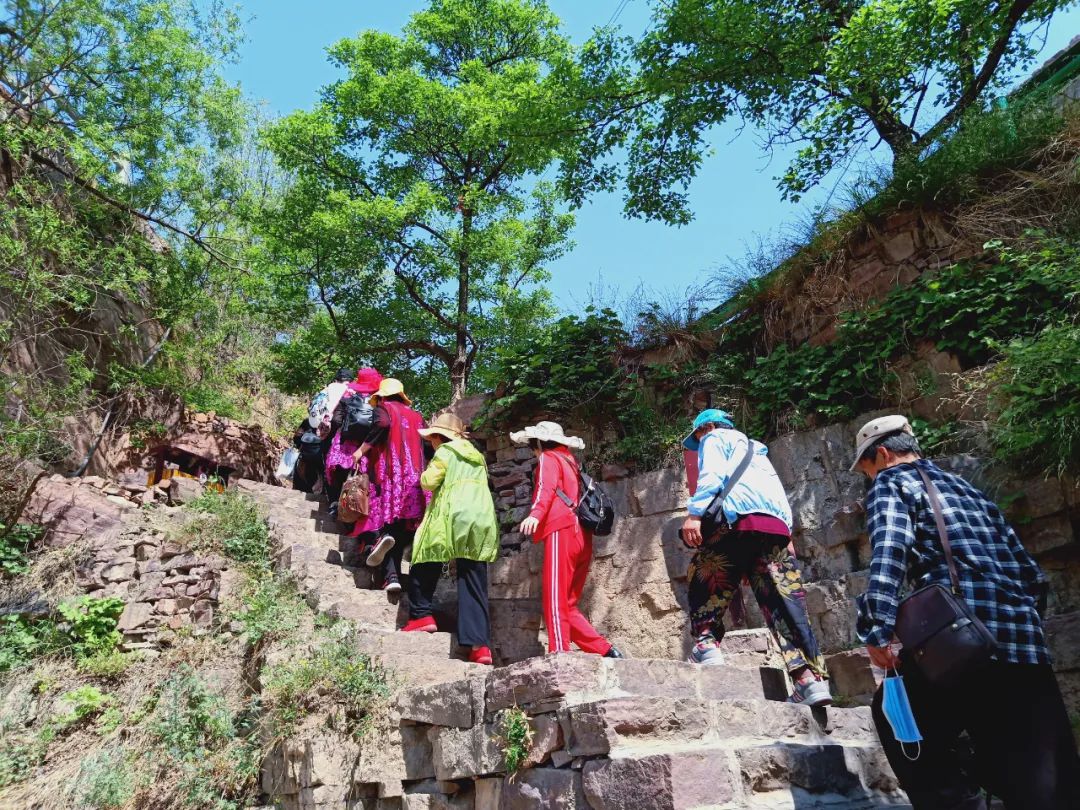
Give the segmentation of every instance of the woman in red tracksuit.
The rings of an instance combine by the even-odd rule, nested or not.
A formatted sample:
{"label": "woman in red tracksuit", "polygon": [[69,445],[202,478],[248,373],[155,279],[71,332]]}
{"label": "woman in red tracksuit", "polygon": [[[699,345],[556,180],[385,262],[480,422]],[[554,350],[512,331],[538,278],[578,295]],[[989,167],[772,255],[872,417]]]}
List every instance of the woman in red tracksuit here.
{"label": "woman in red tracksuit", "polygon": [[623,658],[622,654],[594,628],[579,610],[578,605],[588,573],[592,555],[592,535],[580,526],[575,509],[579,495],[578,467],[569,447],[584,448],[581,438],[565,436],[561,426],[553,422],[541,422],[511,435],[512,440],[520,444],[528,443],[538,458],[534,481],[534,492],[531,510],[520,526],[520,532],[544,544],[543,585],[543,610],[549,638],[549,652],[570,652],[572,642],[583,651],[614,658]]}

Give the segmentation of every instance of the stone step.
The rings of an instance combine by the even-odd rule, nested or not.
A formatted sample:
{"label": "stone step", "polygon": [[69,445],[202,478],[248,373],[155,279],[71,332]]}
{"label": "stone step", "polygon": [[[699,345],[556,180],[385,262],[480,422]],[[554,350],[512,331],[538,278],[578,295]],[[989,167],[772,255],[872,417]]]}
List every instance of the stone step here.
{"label": "stone step", "polygon": [[565,653],[532,658],[495,669],[488,680],[486,698],[487,715],[516,705],[533,714],[614,697],[633,695],[705,700],[785,700],[787,695],[786,676],[782,670],[764,667],[755,669],[726,666],[702,666],[674,661],[654,659],[609,659],[581,653]]}
{"label": "stone step", "polygon": [[633,753],[585,762],[582,773],[582,788],[592,810],[619,810],[630,807],[640,810],[690,810],[694,808],[722,808],[728,810],[759,808],[867,808],[908,806],[879,747],[869,745],[775,743],[740,747],[692,743],[671,746],[666,750]]}
{"label": "stone step", "polygon": [[399,601],[390,601],[386,593],[380,590],[361,590],[354,587],[350,581],[347,588],[333,587],[323,581],[313,597],[309,597],[309,603],[313,602],[316,610],[333,618],[348,620],[359,627],[367,627],[394,631],[407,620],[407,612],[404,604]]}
{"label": "stone step", "polygon": [[572,757],[606,755],[640,751],[693,741],[731,747],[742,746],[753,739],[820,744],[834,742],[876,744],[877,739],[869,709],[814,709],[793,704],[754,700],[706,700],[632,696],[576,705],[558,712],[566,743],[565,752]]}
{"label": "stone step", "polygon": [[745,667],[769,667],[784,668],[783,659],[774,636],[767,628],[751,628],[738,630],[730,630],[725,633],[721,645],[725,663],[732,666]]}
{"label": "stone step", "polygon": [[[394,631],[381,630],[369,627],[360,627],[356,636],[357,644],[362,651],[374,655],[410,655],[444,661],[453,658],[465,659],[469,652],[458,646],[455,636],[449,633],[441,632],[434,633]],[[491,671],[491,667],[486,666],[476,671],[485,674]]]}

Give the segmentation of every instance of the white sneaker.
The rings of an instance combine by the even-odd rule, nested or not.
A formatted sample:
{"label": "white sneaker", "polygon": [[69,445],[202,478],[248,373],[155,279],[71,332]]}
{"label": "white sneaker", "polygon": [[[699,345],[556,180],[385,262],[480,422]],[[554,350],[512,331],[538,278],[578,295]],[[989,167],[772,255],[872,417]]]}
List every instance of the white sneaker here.
{"label": "white sneaker", "polygon": [[366,565],[370,567],[379,567],[387,554],[395,545],[395,540],[391,535],[387,534],[379,538],[366,560]]}
{"label": "white sneaker", "polygon": [[787,702],[795,703],[812,707],[828,705],[832,702],[831,692],[827,681],[820,680],[804,683],[796,683],[792,695],[788,698]]}
{"label": "white sneaker", "polygon": [[724,657],[721,649],[717,647],[701,648],[695,646],[691,651],[688,661],[692,663],[707,666],[716,666],[724,664]]}

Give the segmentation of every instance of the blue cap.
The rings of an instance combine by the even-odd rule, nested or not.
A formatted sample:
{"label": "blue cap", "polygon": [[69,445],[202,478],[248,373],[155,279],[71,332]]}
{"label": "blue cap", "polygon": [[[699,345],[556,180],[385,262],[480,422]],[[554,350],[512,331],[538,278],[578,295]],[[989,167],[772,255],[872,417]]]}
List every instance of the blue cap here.
{"label": "blue cap", "polygon": [[719,409],[711,408],[703,411],[695,418],[691,432],[687,435],[683,442],[683,446],[687,449],[693,451],[698,451],[701,442],[694,435],[695,431],[705,424],[710,423],[720,424],[734,429],[734,423],[730,415],[726,412]]}

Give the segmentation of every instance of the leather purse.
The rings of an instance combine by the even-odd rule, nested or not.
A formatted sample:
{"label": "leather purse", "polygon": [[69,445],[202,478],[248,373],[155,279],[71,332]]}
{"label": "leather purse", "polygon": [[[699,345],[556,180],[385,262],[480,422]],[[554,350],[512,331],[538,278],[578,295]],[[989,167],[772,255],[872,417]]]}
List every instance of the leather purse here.
{"label": "leather purse", "polygon": [[926,489],[949,571],[952,589],[934,583],[916,591],[900,602],[895,625],[895,634],[903,645],[904,659],[911,661],[931,684],[942,686],[955,685],[970,673],[991,660],[997,651],[995,638],[964,601],[945,525],[938,491],[923,469],[917,469]]}
{"label": "leather purse", "polygon": [[343,487],[339,499],[338,520],[345,523],[352,523],[368,517],[370,510],[370,480],[368,475],[364,473],[354,473],[348,478]]}

